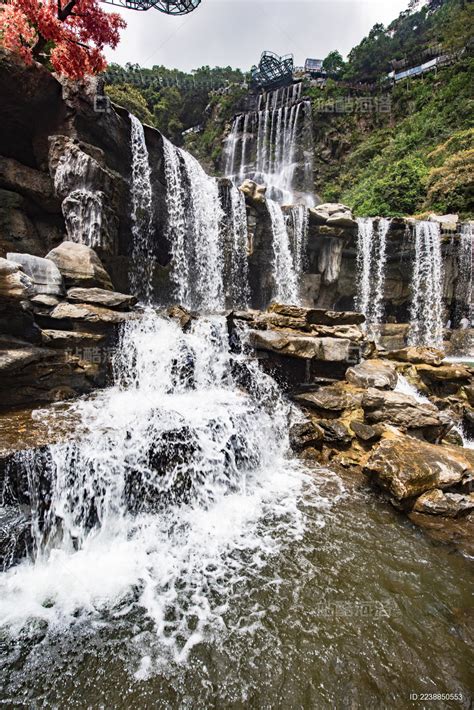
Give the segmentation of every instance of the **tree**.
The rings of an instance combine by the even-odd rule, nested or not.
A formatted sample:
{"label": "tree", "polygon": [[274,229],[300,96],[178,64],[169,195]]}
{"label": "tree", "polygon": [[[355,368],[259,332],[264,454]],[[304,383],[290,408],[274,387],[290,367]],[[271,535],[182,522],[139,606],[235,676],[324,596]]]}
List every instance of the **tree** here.
{"label": "tree", "polygon": [[127,25],[118,13],[107,13],[100,8],[98,0],[13,0],[2,7],[0,14],[0,32],[4,47],[20,54],[24,61],[29,64],[36,60],[48,64],[59,73],[68,77],[78,79],[90,74],[95,74],[105,69],[106,61],[102,52],[105,46],[116,47],[119,41],[119,30]]}
{"label": "tree", "polygon": [[106,87],[106,93],[113,102],[125,108],[131,113],[137,117],[141,122],[152,126],[154,122],[153,116],[149,110],[145,98],[135,86],[124,84],[120,85],[110,85]]}
{"label": "tree", "polygon": [[343,70],[344,66],[344,61],[342,56],[338,50],[332,50],[323,61],[322,67],[327,73],[332,74],[339,74]]}

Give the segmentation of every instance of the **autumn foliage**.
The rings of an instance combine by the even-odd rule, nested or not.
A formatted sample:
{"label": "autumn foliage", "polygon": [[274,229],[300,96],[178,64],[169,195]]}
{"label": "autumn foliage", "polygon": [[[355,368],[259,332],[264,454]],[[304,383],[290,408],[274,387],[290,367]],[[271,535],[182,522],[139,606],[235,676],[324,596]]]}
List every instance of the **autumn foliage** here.
{"label": "autumn foliage", "polygon": [[13,0],[0,8],[0,35],[3,46],[20,54],[26,63],[30,64],[35,60],[50,64],[52,68],[60,74],[77,79],[86,75],[95,74],[105,69],[106,61],[103,52],[105,46],[116,47],[119,41],[119,30],[127,25],[118,13],[107,13],[100,6],[98,0]]}

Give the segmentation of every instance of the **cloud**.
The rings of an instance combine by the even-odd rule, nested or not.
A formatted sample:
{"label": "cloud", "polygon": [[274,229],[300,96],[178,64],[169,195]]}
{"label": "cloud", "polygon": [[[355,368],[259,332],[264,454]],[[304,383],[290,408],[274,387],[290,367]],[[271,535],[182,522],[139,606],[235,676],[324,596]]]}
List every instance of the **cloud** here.
{"label": "cloud", "polygon": [[257,63],[262,51],[267,49],[281,54],[294,53],[296,65],[303,64],[306,57],[324,58],[332,49],[338,49],[344,55],[365,36],[376,22],[387,24],[407,7],[408,0],[202,0],[201,5],[191,14],[181,17],[170,17],[152,9],[145,12],[137,12],[124,9],[120,11],[128,24],[118,49],[106,52],[108,60],[123,64],[130,62],[146,67],[158,65],[188,70],[204,65],[237,67],[248,70],[252,64]]}

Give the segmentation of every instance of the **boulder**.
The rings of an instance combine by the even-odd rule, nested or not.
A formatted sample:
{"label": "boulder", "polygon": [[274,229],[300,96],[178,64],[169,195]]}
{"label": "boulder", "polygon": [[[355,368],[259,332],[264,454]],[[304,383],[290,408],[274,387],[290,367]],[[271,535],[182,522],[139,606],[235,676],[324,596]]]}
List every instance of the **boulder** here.
{"label": "boulder", "polygon": [[350,423],[350,427],[355,434],[356,434],[357,438],[367,443],[373,443],[381,439],[382,434],[382,430],[380,426],[371,426],[359,421],[355,420]]}
{"label": "boulder", "polygon": [[337,446],[349,446],[352,440],[352,436],[344,424],[337,420],[318,420],[317,424],[323,430],[323,439],[324,443],[330,446],[336,445]]}
{"label": "boulder", "polygon": [[0,335],[0,376],[9,376],[13,373],[18,371],[33,363],[54,357],[55,353],[48,349],[44,348],[38,347],[20,339],[5,335]]}
{"label": "boulder", "polygon": [[91,333],[71,331],[66,331],[50,329],[45,329],[41,331],[42,344],[50,348],[58,348],[60,349],[73,347],[94,346],[100,343],[105,339],[106,335],[97,333]]}
{"label": "boulder", "polygon": [[346,408],[347,404],[347,397],[344,392],[336,388],[330,387],[323,387],[316,391],[303,393],[295,396],[295,400],[301,405],[310,409],[323,410],[334,412],[340,412]]}
{"label": "boulder", "polygon": [[353,229],[358,227],[357,221],[353,219],[350,213],[336,212],[328,217],[326,224],[330,226]]}
{"label": "boulder", "polygon": [[379,486],[388,492],[398,501],[417,497],[429,490],[436,488],[445,489],[461,482],[465,474],[472,474],[473,468],[471,458],[464,448],[434,445],[408,436],[400,436],[396,438],[384,439],[375,447],[366,463],[364,470]]}
{"label": "boulder", "polygon": [[415,512],[448,517],[456,517],[465,514],[474,509],[474,493],[464,494],[445,492],[439,489],[435,489],[422,494],[416,501],[413,508]]}
{"label": "boulder", "polygon": [[323,430],[314,423],[309,421],[296,423],[291,426],[289,434],[291,447],[295,452],[300,452],[307,448],[320,446],[323,440]]}
{"label": "boulder", "polygon": [[57,266],[52,260],[28,254],[14,253],[7,253],[7,259],[19,265],[23,272],[29,276],[35,288],[36,294],[43,294],[53,296],[60,296],[64,294],[64,286],[61,274]]}
{"label": "boulder", "polygon": [[113,309],[128,308],[134,305],[137,300],[134,296],[104,289],[98,288],[84,288],[76,287],[67,290],[67,300],[73,302],[86,303],[98,305]]}
{"label": "boulder", "polygon": [[257,184],[254,180],[246,179],[239,188],[242,192],[251,202],[259,204],[264,204],[265,202],[266,186]]}
{"label": "boulder", "polygon": [[263,331],[251,330],[249,334],[250,342],[255,349],[272,352],[291,357],[309,360],[317,360],[335,362],[347,362],[350,355],[350,341],[336,338],[322,338],[300,335],[294,335],[287,332]]}
{"label": "boulder", "polygon": [[101,261],[93,249],[83,244],[79,244],[71,241],[65,241],[47,254],[46,258],[55,263],[62,275],[67,287],[77,286],[82,287],[97,287],[108,290],[113,290],[112,282]]}
{"label": "boulder", "polygon": [[348,369],[346,373],[346,380],[357,387],[368,388],[393,389],[397,386],[398,376],[395,366],[388,362],[383,360],[373,359],[375,360],[366,360],[357,365]]}
{"label": "boulder", "polygon": [[391,391],[382,391],[371,387],[363,397],[362,402],[366,420],[369,424],[378,423],[387,423],[395,426],[404,431],[409,429],[442,428],[446,425],[445,419],[435,406],[430,403],[420,403],[413,396]]}
{"label": "boulder", "polygon": [[410,346],[398,350],[394,350],[386,354],[386,358],[393,360],[406,363],[421,364],[426,364],[434,366],[440,366],[445,355],[442,351],[435,348],[420,346]]}
{"label": "boulder", "polygon": [[438,215],[434,213],[431,213],[428,218],[428,221],[435,222],[440,224],[442,231],[456,231],[458,226],[459,218],[459,214],[454,214]]}
{"label": "boulder", "polygon": [[436,367],[429,365],[420,365],[416,366],[416,371],[423,381],[430,383],[457,383],[460,385],[469,382],[472,376],[469,370],[461,364],[447,363],[446,364]]}
{"label": "boulder", "polygon": [[36,291],[31,279],[21,270],[19,265],[6,259],[0,258],[0,298],[11,299],[21,301],[29,298],[35,295]]}
{"label": "boulder", "polygon": [[137,314],[133,313],[116,311],[101,307],[82,303],[76,304],[63,302],[56,306],[50,314],[50,318],[61,320],[69,320],[93,323],[103,323],[118,324],[134,318]]}

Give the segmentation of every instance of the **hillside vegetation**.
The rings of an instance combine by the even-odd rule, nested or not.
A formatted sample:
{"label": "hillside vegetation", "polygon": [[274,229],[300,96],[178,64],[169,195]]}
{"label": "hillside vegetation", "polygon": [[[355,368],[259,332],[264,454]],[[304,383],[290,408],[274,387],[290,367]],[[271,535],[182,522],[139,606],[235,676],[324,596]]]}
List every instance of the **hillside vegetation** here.
{"label": "hillside vegetation", "polygon": [[[323,62],[329,78],[323,88],[306,83],[304,88],[313,105],[315,192],[325,201],[342,201],[350,204],[358,215],[409,215],[434,210],[440,212],[459,212],[464,218],[474,215],[473,195],[474,153],[473,104],[474,68],[473,47],[474,3],[463,0],[411,0],[407,9],[387,27],[377,23],[345,61],[336,49]],[[132,111],[144,121],[159,128],[174,142],[185,145],[212,172],[220,174],[224,140],[230,129],[233,116],[244,109],[246,89],[241,86],[246,77],[238,70],[203,67],[190,75],[156,66],[148,71],[128,64],[125,70],[115,66],[110,70],[108,92],[112,99]],[[397,71],[418,65],[439,54],[449,54],[452,63],[431,73],[393,85],[386,77],[393,67]],[[183,136],[185,129],[201,124],[201,131]],[[368,99],[372,109],[368,110],[359,99]],[[152,85],[143,83],[143,75]]]}

